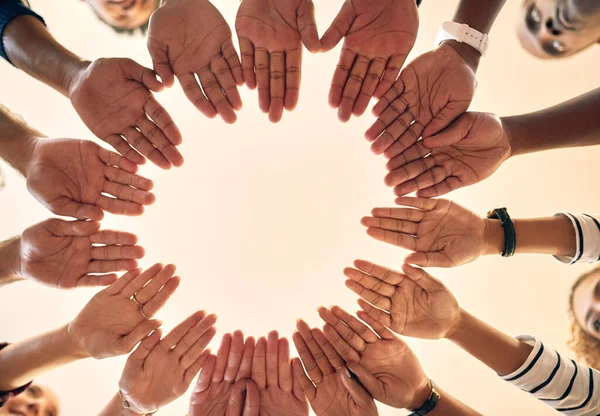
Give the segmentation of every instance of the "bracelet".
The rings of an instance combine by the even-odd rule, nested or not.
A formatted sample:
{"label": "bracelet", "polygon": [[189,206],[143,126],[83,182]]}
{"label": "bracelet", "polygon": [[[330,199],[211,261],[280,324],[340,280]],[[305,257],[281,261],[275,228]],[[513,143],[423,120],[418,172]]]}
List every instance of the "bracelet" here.
{"label": "bracelet", "polygon": [[119,388],[119,395],[122,401],[122,408],[127,409],[144,416],[149,416],[153,415],[158,412],[159,408],[151,412],[147,413],[141,413],[138,411],[140,410],[135,408],[129,400],[127,400],[121,390]]}
{"label": "bracelet", "polygon": [[501,221],[505,236],[504,249],[501,254],[504,257],[510,257],[514,255],[516,250],[516,233],[514,223],[511,218],[506,208],[498,208],[492,210],[487,213],[487,218],[492,219],[498,219]]}
{"label": "bracelet", "polygon": [[424,416],[428,414],[433,411],[439,402],[440,396],[436,389],[435,385],[432,379],[428,379],[431,387],[431,393],[429,397],[421,407],[412,411],[412,413],[408,416]]}

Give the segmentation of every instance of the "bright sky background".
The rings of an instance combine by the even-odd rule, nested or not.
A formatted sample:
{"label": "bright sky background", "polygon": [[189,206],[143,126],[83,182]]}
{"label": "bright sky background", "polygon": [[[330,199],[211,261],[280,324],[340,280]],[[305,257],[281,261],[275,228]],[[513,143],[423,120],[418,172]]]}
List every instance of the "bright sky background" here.
{"label": "bright sky background", "polygon": [[[406,252],[370,239],[358,221],[374,207],[393,205],[393,192],[383,185],[384,160],[372,154],[363,134],[374,120],[370,113],[343,126],[326,103],[328,90],[340,47],[326,55],[305,55],[301,98],[296,112],[284,114],[283,122],[274,126],[258,109],[256,93],[241,88],[244,107],[235,126],[227,126],[220,119],[208,120],[192,107],[178,86],[157,96],[183,130],[184,142],[180,148],[186,160],[182,168],[165,172],[147,165],[140,172],[154,180],[157,202],[139,219],[107,215],[102,227],[136,232],[148,254],[140,264],[145,267],[157,262],[176,263],[183,285],[159,316],[168,330],[192,312],[202,308],[219,315],[219,333],[212,344],[215,349],[223,333],[239,329],[257,337],[275,329],[290,337],[299,316],[313,325],[320,325],[315,309],[319,305],[339,304],[355,312],[355,296],[344,287],[342,270],[358,257],[398,269]],[[567,355],[568,323],[566,312],[569,283],[587,266],[565,266],[548,257],[522,256],[507,260],[497,256],[451,270],[430,270],[450,287],[464,308],[510,334],[535,334]],[[519,1],[511,1],[502,12],[492,33],[489,53],[482,61],[478,76],[479,85],[472,109],[506,115],[541,109],[599,86],[600,46],[562,62],[543,62],[529,56],[519,47],[514,28],[519,13]],[[496,175],[483,183],[451,194],[452,199],[481,214],[497,206],[508,206],[513,217],[544,216],[560,210],[597,212],[600,201],[596,188],[599,148],[544,153],[509,161]],[[448,342],[409,340],[427,372],[439,385],[487,415],[528,414],[551,415],[549,408],[504,383],[496,375]],[[69,322],[96,290],[59,291],[24,282],[0,290],[0,340],[14,341]],[[87,59],[105,56],[127,56],[149,66],[150,60],[143,38],[116,35],[99,23],[82,1],[51,2],[39,0],[33,3],[57,38],[66,46]],[[64,97],[2,62],[0,76],[3,81],[1,102],[48,136],[94,139]],[[125,357],[102,361],[86,360],[58,370],[37,380],[54,388],[62,401],[65,415],[93,415],[115,393]],[[0,239],[8,238],[51,215],[27,193],[23,180],[6,166],[8,185],[0,194]],[[419,37],[409,60],[430,49],[439,24],[451,16],[455,2],[424,0]],[[322,34],[342,2],[316,0],[319,29]],[[189,394],[159,412],[163,415],[185,415]],[[219,0],[216,4],[232,27],[238,2]],[[381,406],[381,416],[404,414]]]}

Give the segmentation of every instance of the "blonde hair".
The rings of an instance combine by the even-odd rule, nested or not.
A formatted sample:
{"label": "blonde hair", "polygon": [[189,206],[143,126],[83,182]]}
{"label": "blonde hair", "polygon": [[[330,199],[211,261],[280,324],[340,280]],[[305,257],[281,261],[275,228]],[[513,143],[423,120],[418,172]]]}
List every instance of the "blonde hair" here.
{"label": "blonde hair", "polygon": [[568,313],[571,326],[571,338],[567,344],[575,354],[577,359],[583,362],[587,365],[596,369],[600,369],[600,341],[589,334],[579,323],[575,317],[573,311],[574,293],[581,283],[591,276],[600,272],[600,266],[597,267],[582,275],[576,280],[571,289],[569,300],[569,308]]}

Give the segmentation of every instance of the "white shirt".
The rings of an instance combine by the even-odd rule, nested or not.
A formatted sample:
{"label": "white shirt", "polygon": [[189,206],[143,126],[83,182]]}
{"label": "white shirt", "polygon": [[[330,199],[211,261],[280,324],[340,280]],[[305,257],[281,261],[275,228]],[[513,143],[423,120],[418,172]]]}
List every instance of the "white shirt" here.
{"label": "white shirt", "polygon": [[597,416],[600,412],[600,371],[578,364],[573,359],[565,359],[556,351],[546,347],[541,341],[529,336],[519,336],[518,339],[535,346],[530,355],[521,367],[512,373],[502,377],[506,381],[527,392],[565,415],[572,416]]}
{"label": "white shirt", "polygon": [[557,216],[563,215],[567,217],[571,220],[576,238],[576,249],[574,257],[562,256],[555,256],[559,261],[570,264],[579,262],[584,263],[600,262],[600,214],[572,214],[564,212],[560,212],[555,214]]}

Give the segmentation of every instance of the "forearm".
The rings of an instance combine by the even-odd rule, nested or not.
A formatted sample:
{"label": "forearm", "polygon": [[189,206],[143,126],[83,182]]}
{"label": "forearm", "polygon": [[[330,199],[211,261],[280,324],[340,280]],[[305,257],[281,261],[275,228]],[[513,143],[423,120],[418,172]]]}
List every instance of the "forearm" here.
{"label": "forearm", "polygon": [[587,146],[600,144],[600,118],[597,111],[600,106],[600,87],[587,93],[560,104],[537,112],[521,115],[501,118],[509,134],[511,142],[511,156],[558,148]]}
{"label": "forearm", "polygon": [[0,244],[0,286],[24,279],[20,275],[20,237],[16,237],[1,243]]}
{"label": "forearm", "polygon": [[86,358],[67,328],[67,326],[59,328],[23,341],[9,345],[0,351],[0,391],[8,391],[16,389],[42,374],[60,366],[68,364],[79,359]]}
{"label": "forearm", "polygon": [[12,20],[6,27],[2,40],[8,57],[14,65],[32,76],[60,92],[64,95],[68,95],[70,87],[80,69],[89,64],[59,44],[52,36],[41,21],[31,16],[21,16]]}
{"label": "forearm", "polygon": [[447,393],[442,390],[438,388],[438,391],[440,395],[440,398],[434,410],[429,413],[430,416],[436,416],[440,415],[449,416],[481,416],[481,413],[480,413],[463,403],[451,396]]}
{"label": "forearm", "polygon": [[486,324],[467,312],[461,309],[461,314],[460,323],[456,331],[447,338],[500,375],[500,376],[509,374],[519,368],[528,358],[533,348],[532,346],[513,337],[511,337]]}
{"label": "forearm", "polygon": [[139,416],[139,414],[127,409],[123,408],[123,402],[118,393],[116,393],[105,407],[101,412],[99,412],[98,416]]}
{"label": "forearm", "polygon": [[44,136],[39,132],[27,125],[26,122],[17,115],[12,113],[5,107],[0,104],[0,157],[6,161],[24,176],[26,176],[27,163],[31,158],[37,138]]}

